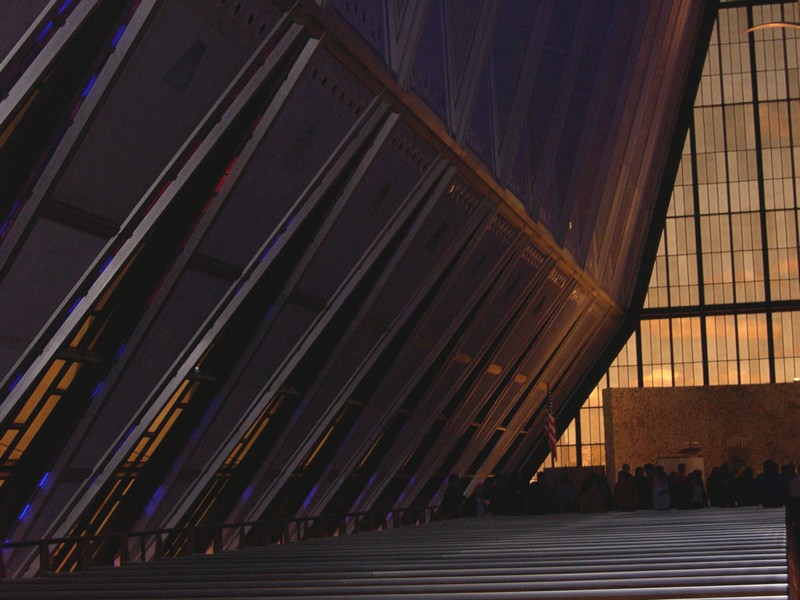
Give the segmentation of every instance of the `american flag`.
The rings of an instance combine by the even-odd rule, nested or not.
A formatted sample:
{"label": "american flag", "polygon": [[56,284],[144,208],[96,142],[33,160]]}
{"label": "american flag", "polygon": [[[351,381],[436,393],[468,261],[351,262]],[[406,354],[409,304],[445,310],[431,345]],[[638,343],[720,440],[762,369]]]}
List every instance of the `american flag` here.
{"label": "american flag", "polygon": [[552,455],[555,459],[557,448],[557,440],[555,419],[552,399],[549,392],[549,385],[546,399],[547,407],[547,411],[545,423],[545,428],[548,439],[549,448]]}

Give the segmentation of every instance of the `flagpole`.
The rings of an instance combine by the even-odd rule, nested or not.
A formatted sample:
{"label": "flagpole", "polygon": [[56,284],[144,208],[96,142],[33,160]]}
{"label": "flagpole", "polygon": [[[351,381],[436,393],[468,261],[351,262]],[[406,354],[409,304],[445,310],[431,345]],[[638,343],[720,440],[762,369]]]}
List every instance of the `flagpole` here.
{"label": "flagpole", "polygon": [[[552,433],[548,430],[549,435],[555,436],[555,419],[550,391],[550,387],[549,382],[546,382],[546,398],[549,421],[550,421],[548,429],[552,428]],[[549,443],[550,449],[551,465],[551,469],[555,470],[555,455],[557,447],[553,442]]]}

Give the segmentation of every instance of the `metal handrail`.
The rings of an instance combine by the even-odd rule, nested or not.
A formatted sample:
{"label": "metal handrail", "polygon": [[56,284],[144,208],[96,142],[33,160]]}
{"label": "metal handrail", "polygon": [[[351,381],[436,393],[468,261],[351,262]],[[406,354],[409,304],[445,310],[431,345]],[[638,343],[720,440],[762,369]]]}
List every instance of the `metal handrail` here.
{"label": "metal handrail", "polygon": [[74,547],[76,570],[86,570],[108,561],[94,562],[92,551],[107,543],[113,544],[114,564],[121,565],[130,562],[150,562],[170,556],[189,555],[198,553],[218,553],[228,549],[289,543],[313,538],[337,536],[366,531],[426,523],[441,518],[440,506],[394,508],[386,511],[369,511],[332,515],[318,515],[295,518],[252,521],[153,529],[137,531],[105,533],[47,538],[40,540],[8,541],[0,544],[0,580],[7,577],[4,551],[27,548],[38,549],[37,557],[31,557],[31,564],[38,557],[38,568],[34,576],[53,571],[52,548]]}
{"label": "metal handrail", "polygon": [[787,553],[788,588],[788,593],[789,600],[800,600],[800,556],[798,552],[798,532],[800,529],[800,505],[799,507],[790,496],[786,506]]}

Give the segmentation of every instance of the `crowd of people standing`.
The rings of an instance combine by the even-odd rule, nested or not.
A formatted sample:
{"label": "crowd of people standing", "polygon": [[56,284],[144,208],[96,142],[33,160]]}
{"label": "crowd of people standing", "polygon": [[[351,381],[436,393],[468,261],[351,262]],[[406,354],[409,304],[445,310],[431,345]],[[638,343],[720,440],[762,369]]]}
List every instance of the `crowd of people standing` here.
{"label": "crowd of people standing", "polygon": [[684,463],[677,464],[677,469],[668,474],[662,466],[649,464],[635,469],[635,474],[631,474],[629,466],[625,464],[618,475],[614,493],[614,508],[618,510],[634,510],[638,508],[652,508],[656,510],[701,508],[710,506],[722,508],[744,506],[780,507],[800,500],[800,477],[793,464],[789,463],[780,468],[774,460],[765,460],[762,465],[762,471],[756,477],[753,468],[738,464],[734,466],[727,464],[714,467],[704,482],[701,469],[688,472]]}
{"label": "crowd of people standing", "polygon": [[686,509],[747,506],[778,507],[788,505],[796,513],[800,506],[800,474],[791,463],[780,468],[774,460],[765,460],[762,465],[762,471],[756,476],[752,468],[739,464],[724,464],[713,468],[705,481],[701,469],[688,471],[684,462],[668,473],[662,465],[648,464],[631,469],[628,464],[623,464],[613,489],[604,473],[592,471],[577,489],[567,474],[552,480],[527,481],[524,477],[495,477],[478,485],[467,495],[469,480],[451,475],[442,503],[442,513],[445,518],[463,516],[541,514],[560,512],[586,512]]}

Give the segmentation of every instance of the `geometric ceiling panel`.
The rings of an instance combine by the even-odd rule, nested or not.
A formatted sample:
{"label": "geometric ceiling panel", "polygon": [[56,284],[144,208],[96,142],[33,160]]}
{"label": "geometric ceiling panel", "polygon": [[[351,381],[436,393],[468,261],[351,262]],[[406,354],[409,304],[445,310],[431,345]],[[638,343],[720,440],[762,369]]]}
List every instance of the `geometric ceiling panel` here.
{"label": "geometric ceiling panel", "polygon": [[[9,53],[27,29],[31,26],[47,4],[49,0],[31,0],[22,4],[13,11],[7,11],[5,17],[0,23],[0,62],[6,61],[9,57]],[[0,77],[0,87],[5,87],[6,79]]]}
{"label": "geometric ceiling panel", "polygon": [[299,73],[290,73],[286,84],[291,86],[289,97],[281,102],[275,115],[264,115],[273,121],[260,125],[267,128],[245,171],[238,179],[229,199],[219,213],[214,227],[201,244],[201,252],[213,258],[241,269],[250,261],[267,233],[272,231],[327,159],[332,154],[366,107],[369,96],[367,91],[323,51],[317,51]]}
{"label": "geometric ceiling panel", "polygon": [[353,2],[349,0],[329,0],[325,5],[328,10],[333,9],[365,40],[380,57],[384,63],[388,65],[388,40],[386,32],[386,18],[384,14],[385,6],[383,2]]}
{"label": "geometric ceiling panel", "polygon": [[[301,0],[289,7],[282,1],[82,2],[10,4],[0,73],[0,215],[0,305],[10,317],[0,332],[0,526],[9,540],[334,513],[437,501],[450,474],[467,477],[473,487],[494,474],[533,471],[543,456],[545,401],[549,389],[563,428],[635,316],[632,289],[649,264],[673,170],[670,152],[683,146],[684,125],[713,7],[708,3],[525,1],[404,3]],[[36,564],[36,552],[5,552],[7,572],[20,575]],[[74,568],[76,557],[53,546],[50,561],[58,569]],[[98,562],[118,560],[122,548],[110,542],[95,551]]]}
{"label": "geometric ceiling panel", "polygon": [[411,87],[445,123],[449,122],[448,111],[448,90],[449,86],[448,75],[445,69],[445,59],[444,40],[441,33],[443,29],[443,2],[439,0],[433,0],[429,4],[424,23],[417,44],[415,58],[412,68]]}
{"label": "geometric ceiling panel", "polygon": [[[82,143],[74,150],[68,165],[53,193],[57,200],[120,224],[147,188],[250,56],[252,49],[232,38],[220,35],[219,25],[202,18],[193,11],[186,1],[160,3],[157,13],[145,31],[140,34],[135,48],[128,52],[124,65],[117,71],[113,90],[102,100],[102,105],[84,132]],[[152,130],[160,133],[156,140],[151,134]],[[125,170],[117,165],[128,165]]]}

